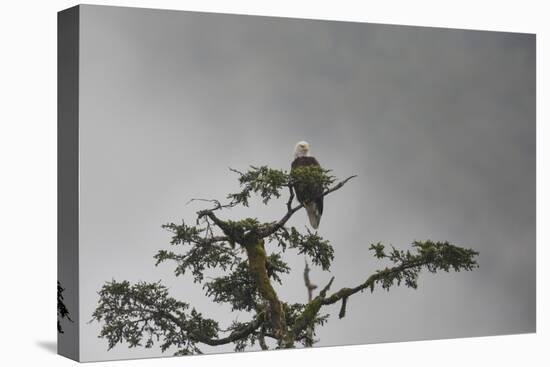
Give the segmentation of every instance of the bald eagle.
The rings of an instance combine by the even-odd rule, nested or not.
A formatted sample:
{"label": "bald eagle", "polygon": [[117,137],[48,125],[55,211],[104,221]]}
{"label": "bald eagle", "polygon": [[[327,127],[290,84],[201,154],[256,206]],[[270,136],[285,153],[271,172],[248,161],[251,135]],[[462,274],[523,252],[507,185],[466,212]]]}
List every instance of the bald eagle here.
{"label": "bald eagle", "polygon": [[[318,229],[323,210],[323,197],[318,197],[323,193],[323,188],[321,184],[314,187],[299,187],[302,185],[294,186],[294,191],[299,202],[304,205],[311,225],[314,229]],[[291,173],[298,168],[308,166],[314,166],[321,167],[316,158],[309,155],[309,145],[306,141],[301,141],[296,144],[294,154],[294,159],[291,165]]]}

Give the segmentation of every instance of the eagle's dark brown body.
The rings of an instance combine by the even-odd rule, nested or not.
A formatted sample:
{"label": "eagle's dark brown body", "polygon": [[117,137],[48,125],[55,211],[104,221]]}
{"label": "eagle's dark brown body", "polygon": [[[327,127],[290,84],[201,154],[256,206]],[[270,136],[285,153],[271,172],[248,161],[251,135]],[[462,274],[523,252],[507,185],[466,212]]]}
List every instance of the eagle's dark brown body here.
{"label": "eagle's dark brown body", "polygon": [[[318,228],[321,216],[323,212],[323,197],[319,197],[311,201],[311,203],[306,203],[311,199],[316,197],[322,194],[323,190],[322,186],[320,184],[319,187],[312,188],[308,188],[308,194],[301,190],[294,189],[295,194],[298,201],[305,206],[311,225],[316,229]],[[291,165],[291,170],[301,167],[308,166],[320,166],[319,162],[314,157],[308,156],[302,156],[294,159]]]}

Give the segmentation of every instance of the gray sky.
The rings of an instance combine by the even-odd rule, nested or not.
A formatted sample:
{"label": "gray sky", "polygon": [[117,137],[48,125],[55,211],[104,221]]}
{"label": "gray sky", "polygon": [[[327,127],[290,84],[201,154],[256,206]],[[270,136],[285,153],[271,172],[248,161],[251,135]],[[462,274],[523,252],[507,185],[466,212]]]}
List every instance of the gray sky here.
{"label": "gray sky", "polygon": [[[325,327],[318,329],[319,346],[535,332],[535,35],[227,15],[95,6],[83,6],[81,13],[80,148],[80,273],[81,357],[85,361],[162,355],[158,349],[129,349],[123,344],[108,352],[106,340],[97,338],[101,325],[88,322],[96,305],[100,288],[106,280],[162,281],[176,298],[182,299],[227,327],[235,317],[245,322],[250,316],[230,312],[229,306],[212,303],[189,276],[175,278],[170,262],[154,267],[153,254],[168,247],[170,235],[159,227],[168,221],[193,220],[198,204],[185,205],[193,197],[223,198],[238,189],[236,178],[227,168],[245,169],[249,165],[265,165],[288,170],[295,142],[306,139],[320,163],[340,177],[357,174],[358,178],[325,199],[325,210],[319,231],[336,249],[330,274],[314,267],[311,280],[322,286],[335,275],[334,289],[359,284],[384,263],[378,263],[368,250],[369,244],[380,241],[404,249],[414,240],[445,240],[480,251],[480,268],[470,273],[421,274],[418,291],[404,288],[355,295],[349,300],[346,319],[338,320],[339,304],[324,310],[333,315]],[[291,251],[284,257],[294,270],[276,290],[284,301],[303,302],[307,296],[302,277],[304,258]],[[284,214],[284,200],[269,206],[257,205],[228,212],[227,219],[252,216],[271,221]],[[303,229],[308,218],[301,211],[289,223]],[[233,346],[202,349],[206,352],[232,351]]]}

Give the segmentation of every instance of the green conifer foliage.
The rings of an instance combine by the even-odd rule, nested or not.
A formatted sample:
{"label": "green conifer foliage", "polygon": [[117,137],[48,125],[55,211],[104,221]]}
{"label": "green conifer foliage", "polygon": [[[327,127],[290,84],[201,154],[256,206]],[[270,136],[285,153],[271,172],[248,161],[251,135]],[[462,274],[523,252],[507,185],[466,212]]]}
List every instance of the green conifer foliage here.
{"label": "green conifer foliage", "polygon": [[[247,322],[234,321],[223,327],[191,306],[189,299],[178,300],[170,296],[168,289],[159,282],[131,284],[127,281],[112,281],[105,283],[99,291],[99,301],[91,319],[103,324],[99,337],[107,339],[109,349],[120,343],[126,343],[130,348],[141,347],[149,348],[158,343],[163,351],[171,350],[177,355],[201,353],[201,345],[215,346],[232,343],[237,352],[257,344],[263,349],[314,345],[315,330],[327,322],[329,315],[322,312],[324,306],[341,303],[339,318],[354,314],[346,309],[348,298],[365,290],[375,291],[377,287],[389,291],[392,287],[402,285],[416,289],[422,269],[430,272],[472,270],[478,266],[476,259],[478,252],[453,245],[448,242],[414,241],[409,249],[401,250],[378,243],[369,245],[374,257],[385,263],[384,267],[369,274],[356,286],[330,291],[334,277],[307,303],[291,303],[280,299],[276,291],[276,285],[283,286],[283,275],[291,271],[284,259],[290,256],[305,256],[323,271],[328,271],[336,254],[329,240],[308,229],[304,232],[287,225],[288,220],[304,206],[294,204],[294,186],[309,187],[311,182],[322,183],[323,193],[311,193],[311,200],[334,193],[356,176],[338,180],[329,171],[316,167],[304,167],[290,173],[265,166],[257,167],[252,166],[245,172],[233,170],[238,176],[240,191],[227,195],[227,204],[217,200],[193,199],[204,202],[208,208],[197,211],[193,223],[166,223],[161,227],[172,234],[169,248],[160,250],[154,257],[157,265],[167,262],[174,265],[174,275],[201,284],[205,293],[213,302],[226,304],[234,311],[243,311],[250,314]],[[285,213],[280,219],[269,222],[260,222],[256,217],[238,220],[223,219],[230,208],[237,206],[248,207],[251,199],[258,198],[264,205],[276,205],[276,200],[287,195]],[[205,272],[215,269],[216,277],[205,277]]]}

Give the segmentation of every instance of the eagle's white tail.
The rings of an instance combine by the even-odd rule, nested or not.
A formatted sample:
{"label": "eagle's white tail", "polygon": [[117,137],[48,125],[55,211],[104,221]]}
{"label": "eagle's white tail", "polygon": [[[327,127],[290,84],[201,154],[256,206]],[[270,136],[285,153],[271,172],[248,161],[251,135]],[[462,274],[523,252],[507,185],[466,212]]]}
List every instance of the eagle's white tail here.
{"label": "eagle's white tail", "polygon": [[321,214],[320,214],[316,204],[313,201],[312,203],[308,203],[304,204],[311,226],[315,229],[318,229],[321,217]]}

